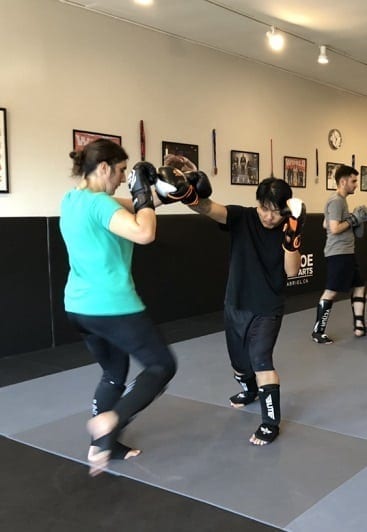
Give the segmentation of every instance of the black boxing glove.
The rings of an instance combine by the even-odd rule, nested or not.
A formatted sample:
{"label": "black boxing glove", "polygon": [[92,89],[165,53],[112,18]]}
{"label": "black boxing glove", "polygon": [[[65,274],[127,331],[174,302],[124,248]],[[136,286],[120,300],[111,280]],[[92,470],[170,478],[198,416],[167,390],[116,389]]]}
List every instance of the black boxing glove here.
{"label": "black boxing glove", "polygon": [[139,173],[140,172],[144,173],[150,185],[154,185],[158,176],[157,173],[156,167],[151,163],[146,161],[140,161],[135,164],[133,168],[135,169],[139,169]]}
{"label": "black boxing glove", "polygon": [[367,207],[363,205],[356,207],[353,211],[353,213],[351,213],[346,217],[345,221],[347,221],[352,228],[355,228],[367,221]]}
{"label": "black boxing glove", "polygon": [[185,172],[185,176],[190,184],[192,184],[195,189],[197,193],[199,198],[208,198],[212,193],[212,189],[211,184],[208,177],[204,172],[200,171],[193,171],[191,172]]}
{"label": "black boxing glove", "polygon": [[153,169],[156,176],[156,171],[154,167],[151,163],[143,162],[137,162],[134,166],[128,177],[127,182],[130,193],[132,197],[133,205],[135,213],[144,208],[150,208],[154,210],[154,204],[150,185],[154,183],[155,177],[153,177]]}
{"label": "black boxing glove", "polygon": [[179,170],[169,166],[163,166],[158,169],[158,175],[155,184],[155,189],[159,198],[162,203],[167,204],[174,203],[180,201],[187,205],[196,205],[198,202],[198,195],[194,187],[187,179],[183,173]]}
{"label": "black boxing glove", "polygon": [[291,198],[287,200],[287,208],[281,214],[288,216],[283,228],[284,234],[283,248],[287,251],[292,252],[299,250],[301,243],[301,232],[305,222],[306,216],[306,208],[304,203],[299,198]]}

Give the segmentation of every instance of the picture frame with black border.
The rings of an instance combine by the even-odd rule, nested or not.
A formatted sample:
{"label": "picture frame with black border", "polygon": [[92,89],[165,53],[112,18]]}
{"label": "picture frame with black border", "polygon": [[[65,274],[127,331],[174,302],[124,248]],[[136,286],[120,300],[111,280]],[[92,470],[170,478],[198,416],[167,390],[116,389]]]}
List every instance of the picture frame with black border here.
{"label": "picture frame with black border", "polygon": [[284,180],[293,188],[306,188],[307,170],[307,160],[306,158],[290,156],[284,156]]}
{"label": "picture frame with black border", "polygon": [[9,177],[8,154],[7,131],[7,112],[6,108],[0,108],[0,193],[9,193]]}
{"label": "picture frame with black border", "polygon": [[328,162],[326,164],[326,189],[329,190],[336,190],[337,186],[335,180],[335,173],[338,168],[342,165],[342,163]]}
{"label": "picture frame with black border", "polygon": [[361,165],[360,170],[360,190],[363,191],[367,191],[367,166],[365,165]]}
{"label": "picture frame with black border", "polygon": [[199,146],[195,144],[180,143],[171,141],[162,141],[162,165],[164,164],[164,160],[167,155],[171,154],[185,157],[195,164],[196,167],[199,168]]}
{"label": "picture frame with black border", "polygon": [[259,152],[254,152],[239,150],[231,150],[230,154],[231,174],[231,185],[259,185],[259,164],[260,156]]}
{"label": "picture frame with black border", "polygon": [[110,140],[121,146],[122,144],[122,140],[121,136],[95,132],[73,129],[73,149],[76,151],[83,149],[85,145],[86,145],[93,141],[101,138]]}

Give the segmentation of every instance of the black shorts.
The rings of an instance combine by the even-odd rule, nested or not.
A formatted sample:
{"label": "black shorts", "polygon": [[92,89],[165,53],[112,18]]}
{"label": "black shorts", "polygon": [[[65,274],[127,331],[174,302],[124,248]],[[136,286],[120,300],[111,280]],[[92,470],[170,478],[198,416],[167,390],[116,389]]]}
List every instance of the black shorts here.
{"label": "black shorts", "polygon": [[252,311],[236,309],[230,306],[226,305],[225,310],[225,329],[227,346],[233,369],[239,373],[249,376],[255,372],[264,371],[270,371],[274,370],[273,359],[273,349],[278,336],[282,320],[282,315],[263,316],[252,313]]}
{"label": "black shorts", "polygon": [[362,276],[354,254],[340,254],[342,255],[337,255],[326,257],[327,263],[327,276],[326,289],[337,292],[349,292],[352,288],[364,286],[365,282]]}

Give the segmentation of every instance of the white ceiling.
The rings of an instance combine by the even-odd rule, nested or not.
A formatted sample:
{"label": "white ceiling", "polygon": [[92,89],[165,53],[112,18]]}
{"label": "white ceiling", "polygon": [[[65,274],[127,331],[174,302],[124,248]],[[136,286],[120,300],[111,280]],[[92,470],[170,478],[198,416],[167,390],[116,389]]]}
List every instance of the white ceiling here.
{"label": "white ceiling", "polygon": [[[59,0],[64,3],[112,16],[122,20],[140,25],[219,50],[271,66],[334,87],[359,95],[367,96],[367,0],[222,0],[218,1],[206,0],[154,0],[153,6],[145,7],[137,4],[132,0]],[[270,50],[265,35],[271,25],[284,32],[286,40],[285,50],[277,53]],[[320,45],[326,45],[329,62],[326,66],[317,63]]]}

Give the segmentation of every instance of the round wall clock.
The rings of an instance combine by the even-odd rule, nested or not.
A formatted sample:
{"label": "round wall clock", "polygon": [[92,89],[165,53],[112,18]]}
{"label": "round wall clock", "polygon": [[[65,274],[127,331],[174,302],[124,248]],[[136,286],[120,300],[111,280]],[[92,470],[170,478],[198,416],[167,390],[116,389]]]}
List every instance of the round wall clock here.
{"label": "round wall clock", "polygon": [[339,130],[334,128],[330,130],[328,134],[328,138],[329,146],[333,149],[335,150],[340,148],[342,144],[342,136],[340,131]]}

